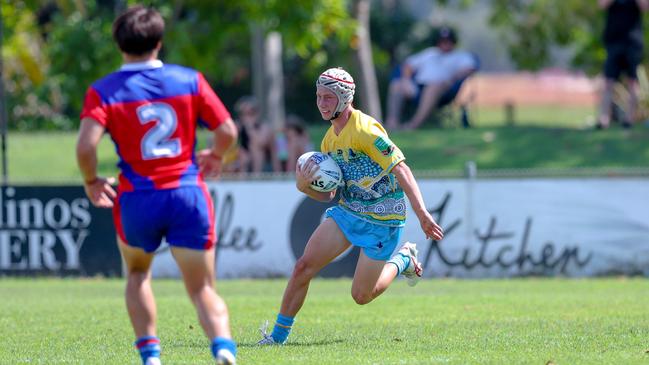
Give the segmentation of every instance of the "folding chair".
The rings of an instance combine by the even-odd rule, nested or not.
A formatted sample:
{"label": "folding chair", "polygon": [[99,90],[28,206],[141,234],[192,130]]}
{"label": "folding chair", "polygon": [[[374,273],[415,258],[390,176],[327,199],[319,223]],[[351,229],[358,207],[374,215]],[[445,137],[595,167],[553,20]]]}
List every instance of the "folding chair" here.
{"label": "folding chair", "polygon": [[[468,107],[466,103],[459,105],[460,113],[459,117],[455,115],[452,105],[463,85],[465,81],[479,70],[480,62],[478,56],[472,53],[476,66],[474,71],[462,79],[458,80],[445,91],[438,100],[435,108],[427,119],[427,122],[432,121],[440,126],[445,125],[460,125],[464,128],[469,128],[471,125],[468,113]],[[406,101],[403,110],[404,116],[410,117],[416,111],[421,93],[418,93],[416,97]],[[390,81],[401,76],[401,65],[397,65],[392,71],[390,77]],[[414,74],[411,76],[414,78]]]}

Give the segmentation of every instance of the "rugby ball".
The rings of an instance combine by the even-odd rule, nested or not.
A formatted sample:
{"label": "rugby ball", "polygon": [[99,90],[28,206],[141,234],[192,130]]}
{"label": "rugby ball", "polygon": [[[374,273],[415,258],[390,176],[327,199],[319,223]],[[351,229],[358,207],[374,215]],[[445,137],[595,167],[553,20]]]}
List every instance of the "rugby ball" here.
{"label": "rugby ball", "polygon": [[319,167],[319,171],[315,174],[320,176],[320,178],[315,180],[311,183],[311,188],[316,191],[323,192],[329,192],[334,190],[342,184],[342,171],[338,165],[329,155],[319,152],[311,152],[307,152],[300,156],[297,162],[300,167],[309,159],[313,160]]}

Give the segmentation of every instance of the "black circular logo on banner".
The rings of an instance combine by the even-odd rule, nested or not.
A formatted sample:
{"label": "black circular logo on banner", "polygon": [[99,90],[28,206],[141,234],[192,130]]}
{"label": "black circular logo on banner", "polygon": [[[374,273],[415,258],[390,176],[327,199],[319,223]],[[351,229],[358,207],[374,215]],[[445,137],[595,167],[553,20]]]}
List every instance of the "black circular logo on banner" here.
{"label": "black circular logo on banner", "polygon": [[[337,198],[331,201],[333,202],[325,203],[319,202],[307,197],[305,197],[296,210],[293,216],[290,227],[290,241],[292,251],[296,260],[303,255],[305,246],[313,232],[321,222],[325,210],[336,205]],[[319,274],[322,277],[352,277],[354,274],[359,255],[359,248],[353,246],[352,249],[345,252],[337,259],[330,263],[321,270]]]}

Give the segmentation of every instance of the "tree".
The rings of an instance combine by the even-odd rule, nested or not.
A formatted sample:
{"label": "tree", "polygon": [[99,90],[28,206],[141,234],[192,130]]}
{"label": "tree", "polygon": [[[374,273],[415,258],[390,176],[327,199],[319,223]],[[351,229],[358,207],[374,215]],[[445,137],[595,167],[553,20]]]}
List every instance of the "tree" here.
{"label": "tree", "polygon": [[[404,49],[416,50],[424,39],[414,29],[421,29],[401,1],[339,0],[284,1],[272,0],[204,1],[200,0],[151,0],[147,2],[161,11],[168,25],[162,56],[166,62],[185,64],[203,71],[222,96],[226,105],[232,105],[237,97],[251,91],[251,55],[260,49],[250,44],[254,28],[264,37],[276,31],[282,38],[287,109],[317,118],[312,99],[313,80],[325,67],[340,66],[352,68],[359,84],[359,101],[367,111],[378,117],[375,96],[363,94],[379,89],[382,96],[391,68],[402,59]],[[33,129],[52,128],[74,128],[86,87],[94,80],[119,66],[121,60],[111,39],[111,24],[117,12],[138,1],[132,0],[79,1],[75,0],[13,0],[0,2],[4,16],[4,39],[2,52],[5,58],[4,80],[7,88],[7,104],[13,128]],[[600,71],[605,55],[600,39],[603,26],[603,13],[593,1],[573,0],[490,0],[492,24],[501,34],[515,63],[522,69],[536,70],[550,64],[554,47],[563,47],[572,50],[574,66],[593,74]],[[436,0],[439,6],[467,7],[478,0]],[[370,9],[370,41],[366,23],[364,9]]]}
{"label": "tree", "polygon": [[601,35],[603,28],[603,13],[598,7],[595,1],[567,0],[560,1],[552,0],[537,0],[533,1],[519,0],[492,0],[491,23],[502,31],[503,39],[507,42],[510,54],[518,66],[524,69],[536,70],[549,64],[551,60],[551,51],[553,47],[569,47],[573,52],[572,65],[592,74],[600,71],[605,55],[601,40]]}
{"label": "tree", "polygon": [[354,11],[357,22],[356,35],[356,48],[355,57],[358,68],[358,74],[356,82],[359,84],[360,100],[365,111],[378,120],[382,120],[382,116],[378,85],[376,77],[376,73],[373,61],[372,48],[372,44],[370,36],[370,0],[354,0]]}
{"label": "tree", "polygon": [[[92,81],[117,68],[121,61],[111,38],[111,25],[117,11],[137,2],[132,0],[105,0],[93,2],[82,2],[71,0],[46,1],[28,0],[15,0],[9,4],[2,2],[2,10],[5,15],[3,52],[9,72],[4,75],[8,93],[8,105],[13,117],[13,128],[36,129],[46,126],[75,128],[86,88]],[[246,88],[250,78],[250,35],[252,26],[260,26],[264,33],[278,32],[290,47],[286,48],[287,57],[300,57],[312,79],[328,60],[327,52],[323,52],[324,44],[333,40],[343,42],[351,38],[354,22],[347,12],[347,0],[316,0],[300,2],[243,0],[229,1],[176,0],[172,2],[160,0],[147,2],[160,10],[169,25],[161,55],[166,62],[184,64],[201,70],[212,83],[219,83],[217,89],[241,90]],[[231,106],[233,93],[219,93],[225,96],[224,101]]]}
{"label": "tree", "polygon": [[3,81],[6,88],[7,100],[6,104],[10,127],[19,127],[25,129],[34,129],[38,124],[45,128],[58,128],[65,127],[65,119],[62,114],[63,110],[63,104],[57,96],[61,94],[59,85],[47,78],[50,71],[50,64],[44,41],[40,34],[38,26],[38,16],[34,9],[36,4],[17,2],[11,5],[2,1],[3,27],[3,44],[2,48],[3,66]]}

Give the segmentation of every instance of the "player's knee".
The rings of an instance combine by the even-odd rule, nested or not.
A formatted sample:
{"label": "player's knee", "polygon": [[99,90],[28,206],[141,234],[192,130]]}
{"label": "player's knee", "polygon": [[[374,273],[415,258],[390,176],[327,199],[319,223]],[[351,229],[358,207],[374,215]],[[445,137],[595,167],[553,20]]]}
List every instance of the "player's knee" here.
{"label": "player's knee", "polygon": [[193,300],[197,298],[199,298],[209,292],[211,288],[204,284],[200,283],[198,284],[186,284],[186,290],[189,296]]}
{"label": "player's knee", "polygon": [[365,291],[352,289],[352,297],[357,304],[362,305],[370,303],[374,298],[373,298],[371,293]]}
{"label": "player's knee", "polygon": [[138,270],[128,271],[128,283],[134,285],[141,285],[149,279],[149,275],[148,272]]}
{"label": "player's knee", "polygon": [[306,260],[304,258],[300,258],[296,263],[293,272],[293,277],[299,279],[309,279],[313,277],[315,273],[313,268],[311,264]]}

